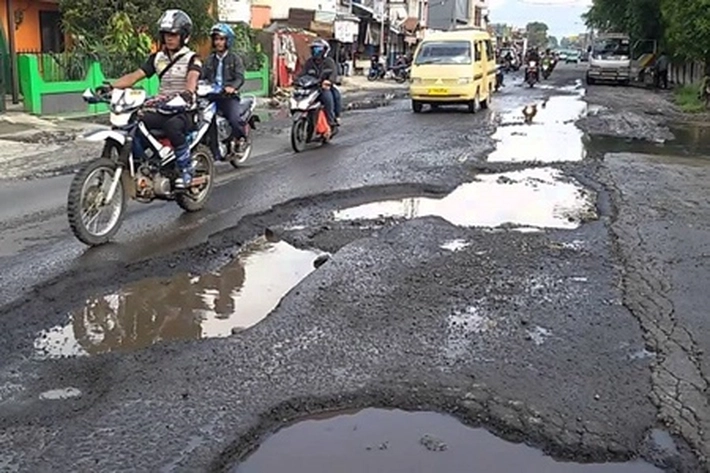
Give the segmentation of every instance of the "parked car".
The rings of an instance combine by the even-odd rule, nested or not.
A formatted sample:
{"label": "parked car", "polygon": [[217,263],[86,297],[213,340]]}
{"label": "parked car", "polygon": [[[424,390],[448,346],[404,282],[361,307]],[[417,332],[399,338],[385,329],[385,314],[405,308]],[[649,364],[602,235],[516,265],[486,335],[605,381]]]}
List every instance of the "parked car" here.
{"label": "parked car", "polygon": [[572,63],[577,64],[581,62],[581,53],[578,51],[572,51],[567,54],[565,59],[565,63],[568,64]]}

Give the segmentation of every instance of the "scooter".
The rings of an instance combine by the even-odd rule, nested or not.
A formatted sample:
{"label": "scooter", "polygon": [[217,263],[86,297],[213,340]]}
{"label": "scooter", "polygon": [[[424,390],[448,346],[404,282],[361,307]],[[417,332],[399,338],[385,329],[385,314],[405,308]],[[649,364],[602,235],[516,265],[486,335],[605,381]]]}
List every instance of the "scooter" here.
{"label": "scooter", "polygon": [[[319,99],[321,92],[321,80],[315,76],[306,75],[297,79],[294,84],[294,88],[290,102],[290,110],[293,120],[291,131],[291,146],[296,153],[304,151],[307,144],[314,142],[327,143],[338,133],[339,127],[331,127],[328,123],[325,108]],[[334,83],[331,87],[335,87]]]}
{"label": "scooter", "polygon": [[228,161],[233,167],[237,168],[248,160],[251,155],[253,147],[252,136],[252,130],[256,129],[256,123],[260,122],[259,116],[254,114],[256,103],[256,96],[244,94],[240,97],[239,106],[239,115],[244,125],[245,142],[241,149],[238,149],[238,144],[231,140],[232,129],[228,121],[222,114],[218,112],[217,101],[228,96],[220,86],[202,81],[198,84],[197,94],[198,98],[198,107],[201,111],[200,120],[202,124],[207,124],[208,128],[204,142],[209,146],[215,161]]}
{"label": "scooter", "polygon": [[542,63],[542,75],[544,80],[547,80],[552,72],[549,59],[545,59]]}

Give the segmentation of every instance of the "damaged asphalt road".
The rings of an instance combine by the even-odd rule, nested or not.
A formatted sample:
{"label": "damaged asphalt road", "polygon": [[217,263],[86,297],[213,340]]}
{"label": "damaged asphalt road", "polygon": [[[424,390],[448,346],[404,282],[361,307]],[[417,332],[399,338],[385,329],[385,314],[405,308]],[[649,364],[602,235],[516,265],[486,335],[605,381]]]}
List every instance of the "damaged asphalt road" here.
{"label": "damaged asphalt road", "polygon": [[[493,110],[473,115],[446,111],[413,115],[405,101],[374,111],[352,112],[333,145],[298,155],[270,155],[216,189],[208,215],[183,216],[171,205],[135,210],[125,223],[117,244],[85,253],[64,233],[35,248],[22,243],[23,257],[5,257],[12,271],[3,273],[4,300],[29,290],[1,311],[0,334],[0,471],[228,471],[270,433],[286,423],[324,410],[383,407],[444,412],[512,441],[524,441],[556,457],[581,462],[623,461],[639,457],[668,471],[703,472],[707,409],[703,296],[697,287],[706,277],[707,226],[694,226],[692,243],[667,244],[670,234],[681,240],[680,227],[707,217],[710,204],[697,198],[672,225],[661,223],[678,190],[657,196],[647,185],[663,178],[683,189],[690,172],[665,173],[679,164],[652,164],[641,174],[634,156],[609,156],[574,127],[589,125],[579,83],[582,71],[571,67],[554,72],[554,84],[532,90],[511,85],[494,98]],[[230,264],[256,238],[330,256],[289,291],[265,318],[234,325],[238,330],[208,334],[214,317],[204,314],[203,327],[184,329],[195,317],[191,310],[158,314],[148,297],[136,313],[121,308],[131,291],[107,300],[102,313],[82,302],[150,278],[183,276],[160,284],[179,292],[176,308],[185,307],[191,284],[204,284],[204,293],[223,298],[258,274],[246,260],[208,284],[196,277]],[[56,357],[40,351],[51,336],[77,346]],[[260,270],[282,280],[297,252]],[[531,101],[543,104],[533,125],[521,125],[520,108]],[[241,280],[225,288],[214,286],[230,276]],[[51,255],[60,260],[50,271],[43,267]],[[648,133],[664,134],[662,124],[653,124]],[[214,301],[203,311],[223,314]]]}

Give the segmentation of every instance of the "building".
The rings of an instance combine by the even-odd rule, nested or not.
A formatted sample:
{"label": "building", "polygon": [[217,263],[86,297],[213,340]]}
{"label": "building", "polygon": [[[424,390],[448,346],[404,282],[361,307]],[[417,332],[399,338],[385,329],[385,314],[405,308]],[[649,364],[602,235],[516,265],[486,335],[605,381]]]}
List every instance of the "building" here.
{"label": "building", "polygon": [[487,0],[429,0],[428,5],[428,15],[427,24],[429,28],[436,30],[450,30],[462,27],[474,27],[487,28],[486,19],[488,12]]}

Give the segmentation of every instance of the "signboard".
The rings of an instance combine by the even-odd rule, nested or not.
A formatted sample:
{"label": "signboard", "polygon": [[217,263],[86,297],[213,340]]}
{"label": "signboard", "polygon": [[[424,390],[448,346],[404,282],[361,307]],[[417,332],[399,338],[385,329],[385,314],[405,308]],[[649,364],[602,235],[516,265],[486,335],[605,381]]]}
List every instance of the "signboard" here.
{"label": "signboard", "polygon": [[243,22],[249,24],[251,21],[251,4],[246,0],[218,0],[218,17],[220,21],[228,23],[236,23]]}
{"label": "signboard", "polygon": [[352,43],[358,35],[359,31],[359,26],[358,22],[353,21],[349,20],[336,20],[334,26],[334,36],[337,41],[345,43]]}

